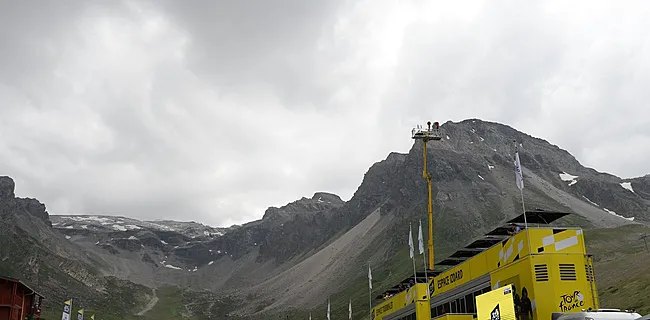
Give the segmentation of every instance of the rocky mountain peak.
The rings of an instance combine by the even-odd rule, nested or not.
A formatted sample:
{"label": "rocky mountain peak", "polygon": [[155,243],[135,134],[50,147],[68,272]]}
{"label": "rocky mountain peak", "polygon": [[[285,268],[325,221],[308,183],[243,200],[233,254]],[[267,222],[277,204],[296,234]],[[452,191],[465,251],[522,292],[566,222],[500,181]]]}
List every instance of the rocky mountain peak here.
{"label": "rocky mountain peak", "polygon": [[322,202],[329,203],[335,205],[340,204],[338,205],[342,205],[344,202],[338,195],[330,193],[324,192],[316,192],[311,199],[311,200],[315,200],[318,202]]}
{"label": "rocky mountain peak", "polygon": [[[471,157],[472,162],[490,162],[490,165],[512,163],[515,147],[518,148],[522,165],[532,170],[539,170],[556,175],[562,172],[582,176],[613,176],[600,173],[590,168],[586,168],[572,155],[567,151],[545,140],[531,136],[508,125],[476,119],[469,119],[458,122],[447,121],[440,126],[442,141],[433,141],[428,144],[432,162],[438,157],[449,157],[447,153],[462,154],[466,157]],[[422,152],[422,145],[420,141],[416,141],[411,150],[410,155]]]}
{"label": "rocky mountain peak", "polygon": [[15,184],[12,178],[11,178],[7,176],[0,176],[0,200],[11,200],[15,198],[14,192],[15,188]]}
{"label": "rocky mountain peak", "polygon": [[281,207],[270,207],[266,210],[262,220],[284,220],[291,219],[297,215],[304,214],[312,214],[335,208],[342,206],[345,202],[337,195],[325,192],[316,192],[312,198],[303,197],[300,199]]}
{"label": "rocky mountain peak", "polygon": [[52,226],[48,213],[44,204],[36,199],[30,198],[17,198],[14,193],[15,187],[15,182],[11,177],[5,176],[0,176],[0,202],[1,202],[13,209],[17,209],[18,212],[29,214],[42,220],[48,225]]}

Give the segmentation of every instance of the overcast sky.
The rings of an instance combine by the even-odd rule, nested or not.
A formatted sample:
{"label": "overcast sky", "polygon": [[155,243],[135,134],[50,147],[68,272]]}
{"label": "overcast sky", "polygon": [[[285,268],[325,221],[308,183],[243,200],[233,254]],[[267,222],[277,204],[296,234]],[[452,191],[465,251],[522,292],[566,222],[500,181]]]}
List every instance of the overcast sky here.
{"label": "overcast sky", "polygon": [[18,196],[39,198],[53,214],[81,213],[125,215],[138,218],[193,220],[220,227],[260,218],[267,206],[280,206],[318,191],[335,192],[348,201],[369,167],[392,151],[406,152],[411,146],[410,129],[416,123],[477,118],[504,123],[565,148],[586,165],[627,178],[650,173],[650,36],[650,1],[387,1],[381,0],[155,1],[0,1],[0,174],[15,178]]}

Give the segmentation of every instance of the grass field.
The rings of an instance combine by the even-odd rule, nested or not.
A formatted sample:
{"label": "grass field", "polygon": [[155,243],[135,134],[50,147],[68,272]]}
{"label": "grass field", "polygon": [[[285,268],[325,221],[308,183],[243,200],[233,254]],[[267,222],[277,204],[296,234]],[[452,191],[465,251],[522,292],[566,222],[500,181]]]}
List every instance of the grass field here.
{"label": "grass field", "polygon": [[585,231],[588,253],[593,254],[597,285],[600,298],[601,307],[608,307],[625,309],[634,308],[643,315],[650,313],[650,271],[650,252],[646,250],[645,243],[639,238],[644,234],[650,235],[650,228],[639,226],[624,226],[619,228],[592,230]]}

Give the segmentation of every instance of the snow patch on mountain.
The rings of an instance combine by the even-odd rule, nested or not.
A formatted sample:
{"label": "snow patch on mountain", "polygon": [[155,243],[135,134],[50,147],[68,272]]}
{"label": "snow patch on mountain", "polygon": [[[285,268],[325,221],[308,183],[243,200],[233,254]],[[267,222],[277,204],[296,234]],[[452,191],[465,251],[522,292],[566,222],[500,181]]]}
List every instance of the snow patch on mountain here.
{"label": "snow patch on mountain", "polygon": [[620,183],[621,187],[622,187],[634,193],[634,191],[632,187],[630,182],[622,182],[624,183]]}
{"label": "snow patch on mountain", "polygon": [[587,198],[588,197],[583,196],[584,200],[585,199],[591,204],[595,206],[600,207],[599,205]]}
{"label": "snow patch on mountain", "polygon": [[635,218],[633,217],[628,218],[620,215],[613,211],[606,208],[603,208],[603,210],[615,216],[625,219],[629,221],[634,221]]}
{"label": "snow patch on mountain", "polygon": [[563,172],[559,174],[560,179],[566,182],[569,182],[569,186],[573,185],[573,184],[577,183],[577,181],[576,179],[580,176],[576,176],[566,173],[567,172]]}
{"label": "snow patch on mountain", "polygon": [[95,231],[116,232],[123,232],[139,230],[164,231],[178,232],[191,238],[216,237],[222,236],[233,228],[217,228],[194,222],[182,222],[165,220],[145,221],[130,218],[113,216],[73,215],[51,215],[52,224],[55,228],[62,229],[82,229]]}

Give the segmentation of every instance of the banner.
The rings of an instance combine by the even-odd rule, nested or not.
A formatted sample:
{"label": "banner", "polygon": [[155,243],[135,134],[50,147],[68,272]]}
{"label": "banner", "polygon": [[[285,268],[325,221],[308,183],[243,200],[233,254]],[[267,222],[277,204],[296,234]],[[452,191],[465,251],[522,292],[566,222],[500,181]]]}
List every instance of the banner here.
{"label": "banner", "polygon": [[413,258],[414,256],[414,248],[412,236],[412,229],[410,223],[409,226],[409,248],[410,258]]}
{"label": "banner", "polygon": [[351,320],[352,318],[352,308],[351,301],[350,299],[349,306],[349,319]]}
{"label": "banner", "polygon": [[331,320],[330,317],[330,300],[328,299],[327,314],[327,319],[330,320]]}
{"label": "banner", "polygon": [[62,320],[70,320],[70,316],[72,305],[72,299],[71,299],[64,301],[64,310],[62,314]]}
{"label": "banner", "polygon": [[523,190],[524,186],[523,174],[522,172],[519,155],[517,151],[515,154],[515,162],[514,160],[515,167],[516,183],[517,187],[521,190]]}
{"label": "banner", "polygon": [[421,219],[419,222],[418,240],[419,250],[419,254],[423,254],[424,252],[424,244],[422,228]]}
{"label": "banner", "polygon": [[372,289],[372,274],[370,266],[369,267],[368,275],[369,283],[369,288]]}

